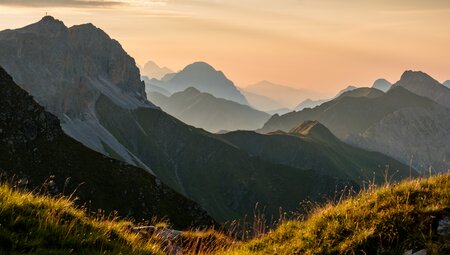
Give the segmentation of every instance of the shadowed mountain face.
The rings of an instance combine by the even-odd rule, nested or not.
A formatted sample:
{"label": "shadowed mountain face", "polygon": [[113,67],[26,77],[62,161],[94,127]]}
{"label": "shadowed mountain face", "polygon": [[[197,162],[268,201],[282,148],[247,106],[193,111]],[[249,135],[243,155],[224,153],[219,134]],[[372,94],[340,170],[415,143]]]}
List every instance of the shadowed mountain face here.
{"label": "shadowed mountain face", "polygon": [[[354,184],[321,175],[312,170],[304,170],[275,164],[253,157],[226,141],[207,132],[185,124],[160,110],[145,99],[144,87],[137,68],[132,58],[127,55],[116,41],[110,39],[105,33],[91,25],[82,25],[66,29],[63,23],[47,16],[40,22],[18,30],[8,30],[0,32],[0,63],[4,64],[14,77],[19,77],[19,85],[33,95],[36,94],[39,101],[54,114],[61,118],[64,131],[90,147],[110,156],[145,167],[170,187],[201,205],[209,214],[219,221],[232,220],[253,214],[255,204],[259,202],[262,207],[267,206],[266,214],[278,215],[280,207],[289,210],[295,210],[299,202],[307,198],[318,199],[325,195],[331,195],[342,186]],[[100,174],[114,188],[114,183],[106,171]],[[123,199],[125,203],[131,199]],[[79,161],[88,164],[86,160]],[[93,168],[93,175],[97,174]],[[75,32],[80,30],[84,33]]]}
{"label": "shadowed mountain face", "polygon": [[307,120],[316,120],[321,122],[333,132],[340,139],[362,148],[380,152],[390,156],[421,171],[426,170],[431,165],[438,171],[445,171],[449,168],[448,160],[450,149],[450,142],[448,131],[450,127],[449,114],[448,110],[429,99],[412,93],[400,86],[395,86],[385,94],[378,90],[366,88],[359,89],[346,93],[331,101],[323,104],[313,109],[308,109],[298,112],[289,113],[282,116],[273,116],[265,125],[261,131],[266,133],[278,130],[287,131]]}
{"label": "shadowed mountain face", "polygon": [[158,66],[155,62],[151,61],[148,61],[144,66],[142,70],[141,69],[141,74],[150,78],[160,79],[167,75],[168,74],[173,73],[175,72],[166,67],[162,67]]}
{"label": "shadowed mountain face", "polygon": [[206,225],[212,221],[200,207],[172,190],[146,171],[104,156],[85,147],[81,144],[64,134],[60,127],[58,119],[53,115],[47,112],[40,106],[24,91],[14,83],[12,78],[0,67],[0,170],[6,172],[9,178],[15,177],[20,179],[22,184],[27,182],[29,189],[37,188],[51,176],[51,185],[47,185],[47,189],[54,195],[62,193],[69,195],[76,190],[75,195],[81,199],[77,201],[81,206],[86,202],[90,210],[104,209],[108,214],[114,210],[118,211],[120,216],[133,217],[139,220],[143,218],[149,219],[153,216],[168,217],[175,226],[185,228],[194,225]]}
{"label": "shadowed mountain face", "polygon": [[169,97],[163,95],[155,92],[148,94],[148,98],[156,105],[160,106],[165,112],[190,125],[204,129],[210,132],[218,132],[224,130],[232,131],[233,130],[252,130],[260,128],[271,116],[264,112],[258,111],[246,105],[242,105],[228,100],[218,98],[206,93],[202,93],[196,89],[191,87],[182,92],[176,93]]}
{"label": "shadowed mountain face", "polygon": [[233,82],[228,79],[221,71],[218,71],[208,64],[204,62],[197,62],[187,66],[181,71],[170,77],[164,77],[164,79],[160,81],[156,80],[151,81],[153,84],[163,88],[172,93],[183,91],[190,87],[193,87],[202,92],[208,93],[218,98],[221,98],[229,100],[242,104],[247,105],[248,103],[246,99],[235,86]]}
{"label": "shadowed mountain face", "polygon": [[[239,131],[227,133],[220,136],[242,149],[253,155],[260,157],[272,162],[307,169],[312,169],[326,175],[353,180],[361,184],[375,179],[379,184],[384,181],[385,170],[389,168],[389,176],[393,176],[393,180],[400,180],[411,175],[409,170],[407,166],[380,153],[366,151],[346,144],[342,142],[337,138],[324,126],[316,121],[306,121],[299,126],[286,133],[281,131],[271,133],[264,135],[253,132]],[[415,170],[411,174],[416,175]]]}
{"label": "shadowed mountain face", "polygon": [[392,87],[392,84],[386,80],[384,79],[379,79],[375,81],[372,87],[373,88],[377,89],[381,91],[386,92]]}
{"label": "shadowed mountain face", "polygon": [[406,71],[402,76],[400,80],[392,86],[398,87],[396,86],[402,87],[414,93],[428,98],[436,102],[441,105],[446,107],[450,109],[450,89],[444,86],[434,79],[425,73],[421,72],[410,71]]}

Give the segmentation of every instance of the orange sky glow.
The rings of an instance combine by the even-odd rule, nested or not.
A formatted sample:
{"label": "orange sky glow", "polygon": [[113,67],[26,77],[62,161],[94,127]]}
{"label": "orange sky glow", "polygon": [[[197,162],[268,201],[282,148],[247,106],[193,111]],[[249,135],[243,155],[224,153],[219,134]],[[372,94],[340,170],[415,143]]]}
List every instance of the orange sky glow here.
{"label": "orange sky glow", "polygon": [[331,96],[347,85],[368,86],[377,78],[385,78],[392,82],[397,81],[404,70],[423,70],[441,82],[450,79],[450,1],[388,0],[371,1],[367,0],[216,0],[105,0],[0,0],[0,30],[21,27],[38,21],[46,12],[70,26],[89,22],[101,28],[113,38],[119,41],[127,52],[141,65],[150,60],[176,71],[195,61],[205,61],[222,71],[239,86],[244,86],[263,80],[316,91],[323,96]]}

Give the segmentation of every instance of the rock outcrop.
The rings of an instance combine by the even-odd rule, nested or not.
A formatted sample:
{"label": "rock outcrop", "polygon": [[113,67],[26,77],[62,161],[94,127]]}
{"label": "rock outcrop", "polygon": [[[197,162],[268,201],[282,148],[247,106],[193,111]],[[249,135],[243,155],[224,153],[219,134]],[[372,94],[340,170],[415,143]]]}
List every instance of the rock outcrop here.
{"label": "rock outcrop", "polygon": [[110,147],[118,155],[129,163],[149,168],[135,157],[113,137],[98,123],[95,109],[95,103],[101,95],[107,96],[116,104],[126,109],[135,109],[139,107],[154,107],[146,98],[144,86],[134,60],[128,56],[117,41],[113,40],[104,32],[91,24],[80,25],[67,28],[64,23],[49,16],[45,16],[41,21],[23,28],[14,30],[7,30],[0,32],[0,65],[4,67],[7,72],[11,74],[19,85],[34,96],[38,103],[42,105],[50,112],[58,117],[65,132],[92,149],[107,154]]}

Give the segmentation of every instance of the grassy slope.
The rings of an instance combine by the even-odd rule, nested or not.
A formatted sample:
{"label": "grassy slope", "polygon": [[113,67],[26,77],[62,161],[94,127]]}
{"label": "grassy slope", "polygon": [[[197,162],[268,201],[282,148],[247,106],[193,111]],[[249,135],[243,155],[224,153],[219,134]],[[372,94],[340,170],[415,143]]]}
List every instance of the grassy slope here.
{"label": "grassy slope", "polygon": [[[336,205],[329,205],[315,210],[306,221],[290,221],[283,224],[276,230],[260,238],[241,243],[231,240],[225,235],[212,230],[185,232],[175,242],[186,249],[186,254],[330,254],[401,254],[407,250],[427,249],[428,254],[450,254],[450,238],[445,239],[436,234],[437,221],[443,217],[450,215],[450,174],[424,179],[409,181],[366,192],[354,198],[346,200]],[[51,254],[98,254],[102,253],[113,254],[164,254],[163,242],[154,238],[146,238],[126,231],[132,224],[124,221],[97,219],[86,216],[83,210],[76,209],[71,202],[63,198],[58,199],[33,195],[29,193],[15,191],[8,186],[2,185],[0,189],[0,253]]]}
{"label": "grassy slope", "polygon": [[251,241],[227,253],[232,254],[402,254],[405,250],[426,248],[429,254],[450,254],[450,238],[445,239],[436,234],[437,221],[445,215],[450,215],[450,175],[447,174],[427,179],[414,180],[393,186],[388,186],[364,193],[354,198],[342,202],[335,206],[331,205],[318,209],[305,221],[291,221],[283,224],[275,231],[259,239]]}
{"label": "grassy slope", "polygon": [[120,254],[164,254],[157,239],[143,240],[138,235],[125,231],[132,224],[125,221],[116,221],[96,219],[87,216],[84,211],[74,207],[73,203],[66,199],[62,198],[57,199],[44,196],[36,196],[30,193],[16,191],[6,185],[0,185],[0,254]]}

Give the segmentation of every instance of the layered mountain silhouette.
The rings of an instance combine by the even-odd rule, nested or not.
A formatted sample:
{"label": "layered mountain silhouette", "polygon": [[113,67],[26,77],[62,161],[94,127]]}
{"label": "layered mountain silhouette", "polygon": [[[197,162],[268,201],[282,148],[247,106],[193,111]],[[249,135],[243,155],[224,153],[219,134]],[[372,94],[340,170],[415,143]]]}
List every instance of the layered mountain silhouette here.
{"label": "layered mountain silhouette", "polygon": [[151,82],[155,85],[163,88],[169,91],[170,93],[174,93],[183,91],[190,87],[193,87],[202,92],[208,93],[218,98],[222,98],[236,102],[240,104],[248,104],[246,99],[236,87],[233,82],[226,77],[221,71],[216,70],[210,65],[204,62],[196,62],[189,65],[179,72],[172,75],[165,76],[161,81],[153,79]]}
{"label": "layered mountain silhouette", "polygon": [[[308,120],[316,120],[324,124],[334,134],[342,140],[365,149],[381,152],[392,157],[421,171],[426,171],[431,165],[437,171],[445,171],[449,168],[448,161],[450,149],[450,139],[448,130],[450,125],[448,109],[429,99],[406,90],[403,86],[408,86],[404,78],[409,76],[404,74],[401,80],[395,85],[385,94],[379,90],[368,88],[363,88],[348,92],[333,100],[325,103],[313,109],[305,109],[299,112],[295,112],[280,116],[275,115],[267,122],[261,131],[266,133],[281,130],[286,132]],[[438,84],[431,84],[431,91]],[[421,78],[424,74],[417,73]],[[417,80],[410,77],[407,79]]]}
{"label": "layered mountain silhouette", "polygon": [[260,157],[272,162],[300,168],[313,169],[323,174],[340,178],[353,180],[361,184],[374,180],[378,183],[383,183],[385,176],[385,171],[390,172],[389,176],[392,176],[394,181],[403,179],[403,178],[416,175],[415,171],[410,172],[407,166],[380,153],[366,151],[346,144],[333,135],[326,127],[316,121],[307,121],[287,132],[280,131],[267,134],[259,134],[254,132],[244,131],[231,132],[221,135],[225,139],[242,149],[253,155]]}
{"label": "layered mountain silhouette", "polygon": [[149,100],[158,106],[164,111],[184,122],[190,125],[201,128],[214,133],[225,130],[231,131],[236,130],[252,130],[261,128],[266,121],[270,118],[269,114],[254,109],[246,105],[239,104],[235,102],[215,97],[210,94],[201,92],[191,87],[182,92],[178,92],[168,97],[157,92],[149,93],[148,96]]}
{"label": "layered mountain silhouette", "polygon": [[261,111],[269,112],[274,111],[278,111],[281,109],[287,109],[280,103],[268,97],[249,92],[244,89],[240,88],[239,90],[241,91],[246,98],[250,106]]}
{"label": "layered mountain silhouette", "polygon": [[392,84],[388,81],[385,79],[379,79],[375,81],[372,87],[373,88],[380,90],[384,92],[387,92],[392,86]]}
{"label": "layered mountain silhouette", "polygon": [[159,79],[161,79],[168,74],[173,73],[174,73],[174,71],[166,67],[161,67],[154,62],[152,61],[148,61],[144,66],[141,71],[141,75],[146,76],[151,79],[153,78],[161,80]]}
{"label": "layered mountain silhouette", "polygon": [[339,92],[338,93],[334,98],[330,99],[321,99],[317,100],[307,99],[303,101],[298,105],[296,106],[294,110],[296,111],[300,111],[306,108],[313,108],[322,104],[329,101],[334,99],[345,93],[356,89],[358,87],[353,86],[349,86]]}
{"label": "layered mountain silhouette", "polygon": [[398,82],[392,85],[396,87],[399,86],[404,88],[414,93],[428,98],[450,109],[450,89],[444,86],[427,74],[419,71],[406,71]]}
{"label": "layered mountain silhouette", "polygon": [[[284,108],[288,108],[292,109],[300,102],[309,98],[316,97],[316,93],[308,90],[302,89],[298,89],[278,84],[273,83],[269,81],[261,81],[261,82],[251,85],[241,89],[247,93],[251,93],[269,98],[281,104]],[[260,105],[262,106],[255,105],[256,108],[261,109],[268,106]]]}
{"label": "layered mountain silhouette", "polygon": [[[87,146],[104,154],[139,166],[154,174],[170,187],[201,205],[217,221],[233,220],[253,214],[255,203],[265,207],[267,215],[278,215],[280,206],[289,211],[297,208],[299,202],[306,198],[317,200],[333,194],[344,186],[353,186],[353,182],[325,176],[313,170],[305,170],[272,163],[251,155],[217,136],[185,124],[162,111],[147,100],[143,83],[134,61],[122,48],[119,43],[113,40],[101,30],[90,24],[67,28],[62,22],[47,16],[37,23],[20,29],[0,31],[0,63],[16,80],[20,86],[35,97],[37,101],[61,120],[61,126],[65,132]],[[188,71],[194,66],[175,75],[172,79],[178,80],[186,75],[194,80],[199,73]],[[113,180],[107,172],[99,174],[114,187]],[[84,164],[88,164],[87,160],[79,160]],[[223,78],[220,72],[214,73],[219,76]]]}
{"label": "layered mountain silhouette", "polygon": [[155,216],[168,218],[177,227],[185,227],[211,224],[212,221],[200,207],[172,190],[156,178],[144,170],[110,158],[91,150],[64,134],[56,117],[46,111],[39,105],[26,92],[16,85],[10,76],[0,66],[0,169],[2,177],[13,181],[18,180],[18,185],[27,187],[31,189],[46,189],[50,194],[57,195],[62,194],[69,195],[73,192],[79,198],[76,202],[80,205],[85,205],[92,211],[99,209],[106,210],[107,214],[117,211],[121,217],[133,217],[139,220]]}
{"label": "layered mountain silhouette", "polygon": [[141,78],[145,84],[145,91],[147,95],[147,99],[149,94],[155,92],[163,95],[169,97],[172,93],[165,89],[161,87],[154,84],[154,80],[149,78],[146,76],[142,76]]}

